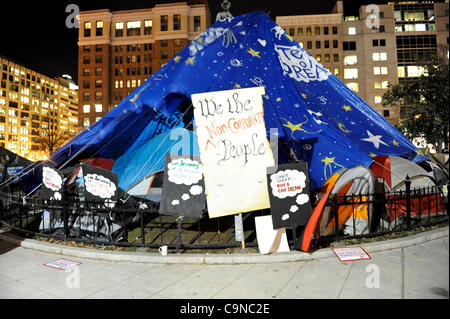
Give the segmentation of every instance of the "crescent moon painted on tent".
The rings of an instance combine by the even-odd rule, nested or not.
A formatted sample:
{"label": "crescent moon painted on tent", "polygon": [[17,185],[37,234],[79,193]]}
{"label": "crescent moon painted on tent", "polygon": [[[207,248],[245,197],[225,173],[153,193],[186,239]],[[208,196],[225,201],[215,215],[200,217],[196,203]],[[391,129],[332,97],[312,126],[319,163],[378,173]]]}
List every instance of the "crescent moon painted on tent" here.
{"label": "crescent moon painted on tent", "polygon": [[346,129],[344,124],[340,123],[338,123],[338,126],[341,131],[345,133],[350,133],[350,130]]}

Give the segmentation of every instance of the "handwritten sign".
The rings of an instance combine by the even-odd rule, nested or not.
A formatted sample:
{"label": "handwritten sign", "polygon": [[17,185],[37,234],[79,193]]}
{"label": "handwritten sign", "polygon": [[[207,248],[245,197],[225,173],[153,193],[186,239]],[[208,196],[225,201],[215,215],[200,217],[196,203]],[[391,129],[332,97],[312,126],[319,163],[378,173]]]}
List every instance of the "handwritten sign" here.
{"label": "handwritten sign", "polygon": [[84,164],[82,166],[83,177],[84,179],[85,197],[87,202],[96,202],[105,203],[107,206],[112,208],[117,200],[118,192],[117,184],[118,180],[117,174],[100,168]]}
{"label": "handwritten sign", "polygon": [[267,176],[267,180],[269,187],[269,192],[273,225],[274,229],[278,229],[288,227],[294,227],[302,225],[306,225],[312,213],[312,208],[309,194],[308,175],[306,163],[301,162],[282,165],[275,168],[270,168],[270,172]]}
{"label": "handwritten sign", "polygon": [[198,156],[190,156],[170,154],[166,154],[165,172],[159,212],[162,215],[168,215],[200,218],[202,214],[205,198],[203,177],[202,172],[203,172],[202,165]]}
{"label": "handwritten sign", "polygon": [[203,166],[209,217],[212,218],[268,208],[270,204],[267,192],[266,168],[274,165],[273,155],[267,138],[264,117],[262,96],[266,93],[263,87],[204,93],[192,95],[192,99],[201,159]]}
{"label": "handwritten sign", "polygon": [[51,167],[44,164],[42,173],[41,196],[41,200],[62,200],[64,190],[63,189],[63,174],[56,169]]}
{"label": "handwritten sign", "polygon": [[339,247],[337,248],[332,248],[333,252],[334,252],[341,262],[360,260],[369,260],[372,258],[360,247]]}

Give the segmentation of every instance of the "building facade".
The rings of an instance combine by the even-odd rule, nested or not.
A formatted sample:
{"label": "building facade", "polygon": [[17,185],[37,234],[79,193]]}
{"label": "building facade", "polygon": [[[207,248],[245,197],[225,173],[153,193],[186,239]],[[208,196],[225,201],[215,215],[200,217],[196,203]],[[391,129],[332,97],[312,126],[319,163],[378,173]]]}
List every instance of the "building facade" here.
{"label": "building facade", "polygon": [[40,138],[55,128],[66,136],[73,136],[77,133],[78,119],[78,88],[68,75],[52,78],[36,72],[10,59],[0,56],[0,71],[1,75],[0,86],[0,146],[32,161],[46,159],[47,155],[41,142]]}
{"label": "building facade", "polygon": [[79,59],[78,63],[79,95],[79,122],[83,129],[88,127],[97,121],[130,94],[163,65],[176,55],[211,24],[210,11],[206,1],[189,1],[167,4],[161,4],[149,9],[132,10],[111,12],[107,9],[81,12],[79,16]]}
{"label": "building facade", "polygon": [[383,107],[381,103],[383,94],[388,90],[389,84],[396,84],[403,81],[412,81],[423,73],[418,61],[429,58],[433,54],[440,54],[448,57],[449,17],[449,2],[419,1],[397,1],[379,5],[364,5],[359,8],[359,15],[345,15],[342,1],[337,1],[334,11],[328,14],[288,16],[277,17],[276,22],[306,50],[384,117],[394,125],[399,124],[407,114],[406,106],[388,107]]}

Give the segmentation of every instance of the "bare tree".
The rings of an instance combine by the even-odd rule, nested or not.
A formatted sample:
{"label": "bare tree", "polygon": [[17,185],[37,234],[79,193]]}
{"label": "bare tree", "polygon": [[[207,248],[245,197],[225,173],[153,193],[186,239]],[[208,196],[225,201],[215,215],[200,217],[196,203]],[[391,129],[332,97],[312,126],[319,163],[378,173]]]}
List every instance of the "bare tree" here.
{"label": "bare tree", "polygon": [[48,122],[48,123],[43,125],[41,128],[39,140],[41,148],[46,154],[49,157],[58,149],[61,147],[73,137],[68,131],[64,131],[55,123]]}

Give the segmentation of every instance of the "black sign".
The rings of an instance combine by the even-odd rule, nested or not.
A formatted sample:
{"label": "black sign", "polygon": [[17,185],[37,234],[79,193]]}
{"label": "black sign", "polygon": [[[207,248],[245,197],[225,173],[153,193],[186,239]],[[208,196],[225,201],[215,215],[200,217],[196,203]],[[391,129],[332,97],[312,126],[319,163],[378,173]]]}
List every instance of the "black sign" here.
{"label": "black sign", "polygon": [[312,209],[310,199],[308,174],[305,162],[299,162],[268,168],[267,180],[273,224],[274,229],[290,227],[302,226],[306,225],[312,213]]}
{"label": "black sign", "polygon": [[64,190],[63,185],[63,180],[64,178],[62,173],[56,169],[44,164],[43,167],[42,174],[41,195],[41,199],[45,201],[46,200],[55,200],[59,201],[63,199]]}
{"label": "black sign", "polygon": [[84,164],[82,164],[82,169],[84,182],[85,200],[87,202],[103,203],[107,204],[109,203],[113,205],[117,200],[118,192],[118,179],[117,174],[100,168]]}
{"label": "black sign", "polygon": [[167,154],[166,158],[164,179],[159,212],[162,215],[168,215],[200,218],[201,217],[205,199],[204,185],[201,162],[199,156],[187,156],[183,155]]}

